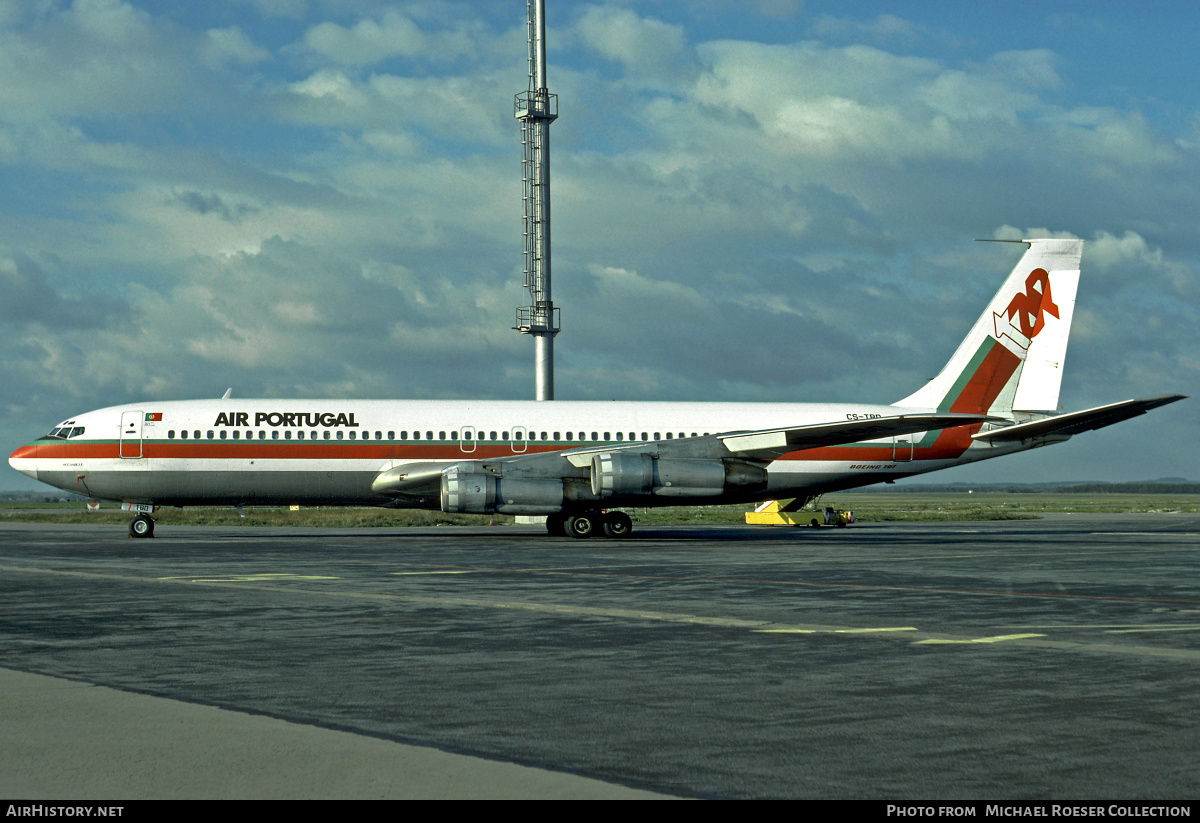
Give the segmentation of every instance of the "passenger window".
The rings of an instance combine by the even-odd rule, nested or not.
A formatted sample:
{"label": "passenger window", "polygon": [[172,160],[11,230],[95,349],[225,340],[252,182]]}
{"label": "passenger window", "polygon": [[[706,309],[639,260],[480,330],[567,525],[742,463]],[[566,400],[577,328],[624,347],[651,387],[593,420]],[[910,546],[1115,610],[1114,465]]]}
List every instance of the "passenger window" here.
{"label": "passenger window", "polygon": [[214,431],[212,430],[208,430],[206,436],[206,438],[210,440],[215,438],[214,437]]}
{"label": "passenger window", "polygon": [[568,441],[572,441],[573,437],[573,433],[571,432],[567,432],[566,435],[566,440]]}
{"label": "passenger window", "polygon": [[173,430],[169,430],[168,433],[168,439],[175,439],[175,431]]}
{"label": "passenger window", "polygon": [[667,432],[666,437],[666,439],[673,439],[673,435],[671,432]]}
{"label": "passenger window", "polygon": [[560,440],[560,432],[554,432],[553,435],[553,439],[556,441]]}
{"label": "passenger window", "polygon": [[508,431],[503,431],[501,434],[501,439],[503,440],[507,440],[509,439],[509,435]]}
{"label": "passenger window", "polygon": [[387,438],[389,441],[395,439],[395,432],[393,431],[388,431],[388,435]]}
{"label": "passenger window", "polygon": [[331,438],[331,434],[327,429],[323,434],[323,439],[326,440],[330,440]]}
{"label": "passenger window", "polygon": [[598,432],[592,431],[591,436],[592,441],[598,441],[599,437]]}
{"label": "passenger window", "polygon": [[646,432],[642,432],[641,435],[641,439],[644,441],[648,440],[648,433]]}
{"label": "passenger window", "polygon": [[407,431],[402,431],[400,437],[401,440],[406,440],[408,439],[408,435]]}
{"label": "passenger window", "polygon": [[304,440],[305,438],[303,430],[299,430],[296,434],[298,440]]}
{"label": "passenger window", "polygon": [[232,438],[236,440],[240,438],[240,431],[236,430],[235,429],[232,433]]}
{"label": "passenger window", "polygon": [[450,436],[450,440],[454,440],[458,439],[458,432],[456,431],[451,431]]}
{"label": "passenger window", "polygon": [[275,440],[279,439],[279,431],[274,429],[271,433],[271,439]]}
{"label": "passenger window", "polygon": [[356,438],[356,434],[354,431],[350,431],[349,434],[349,439],[351,440],[355,440]]}
{"label": "passenger window", "polygon": [[336,434],[336,439],[340,441],[344,439],[344,433],[342,430],[338,430]]}
{"label": "passenger window", "polygon": [[443,441],[446,440],[446,435],[445,431],[439,431],[439,435],[438,439]]}
{"label": "passenger window", "polygon": [[622,441],[623,439],[623,433],[621,432],[616,432],[617,436],[616,437],[617,441]]}
{"label": "passenger window", "polygon": [[223,440],[227,439],[228,432],[224,429],[219,432],[219,439]]}
{"label": "passenger window", "polygon": [[181,439],[186,439],[188,438],[188,434],[187,430],[181,430],[180,435]]}
{"label": "passenger window", "polygon": [[[376,431],[375,434],[375,440],[380,440],[384,438],[382,438],[382,434],[380,431]],[[389,432],[389,436],[390,438],[390,434]]]}
{"label": "passenger window", "polygon": [[426,439],[429,440],[433,440],[433,432],[431,431],[426,431]]}
{"label": "passenger window", "polygon": [[414,431],[413,434],[413,440],[418,441],[421,439],[419,431]]}
{"label": "passenger window", "polygon": [[290,440],[292,436],[292,432],[289,430],[285,430],[284,435],[284,439],[286,440]]}
{"label": "passenger window", "polygon": [[193,439],[200,439],[201,435],[201,434],[200,430],[194,430],[193,435]]}

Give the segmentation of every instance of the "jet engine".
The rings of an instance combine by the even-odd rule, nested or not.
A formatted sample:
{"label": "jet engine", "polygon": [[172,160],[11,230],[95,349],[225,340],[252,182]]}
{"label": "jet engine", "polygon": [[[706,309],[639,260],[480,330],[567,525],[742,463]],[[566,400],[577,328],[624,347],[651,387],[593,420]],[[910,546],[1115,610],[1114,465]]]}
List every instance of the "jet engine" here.
{"label": "jet engine", "polygon": [[497,476],[468,463],[452,466],[444,471],[441,476],[440,503],[442,512],[489,514],[494,513],[536,515],[557,513],[562,510],[564,497],[563,479],[534,479]]}
{"label": "jet engine", "polygon": [[600,499],[649,495],[684,498],[719,496],[733,489],[749,491],[767,487],[766,468],[746,461],[729,459],[695,459],[685,458],[665,459],[642,453],[610,452],[594,455],[591,464],[591,491]]}

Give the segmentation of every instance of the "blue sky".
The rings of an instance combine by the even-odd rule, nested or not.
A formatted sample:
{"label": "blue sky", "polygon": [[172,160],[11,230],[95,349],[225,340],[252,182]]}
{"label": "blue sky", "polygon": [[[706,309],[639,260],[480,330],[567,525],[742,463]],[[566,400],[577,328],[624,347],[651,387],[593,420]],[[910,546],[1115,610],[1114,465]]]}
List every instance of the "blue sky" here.
{"label": "blue sky", "polygon": [[[627,2],[548,2],[550,85],[562,112],[553,126],[554,295],[565,326],[555,345],[559,399],[895,401],[939,369],[1014,262],[1020,248],[973,239],[1069,235],[1085,239],[1083,273],[1061,399],[1065,410],[1200,387],[1200,250],[1194,221],[1200,181],[1200,94],[1189,36],[1199,29],[1200,7],[1184,2]],[[12,449],[79,411],[131,401],[236,395],[288,397],[531,398],[532,341],[510,330],[521,290],[520,143],[511,97],[525,88],[524,3],[219,0],[210,3],[0,0],[0,441]],[[941,474],[946,481],[1129,480],[1196,475],[1196,402],[1191,400],[1062,446]],[[28,481],[11,470],[0,487],[24,488]]]}

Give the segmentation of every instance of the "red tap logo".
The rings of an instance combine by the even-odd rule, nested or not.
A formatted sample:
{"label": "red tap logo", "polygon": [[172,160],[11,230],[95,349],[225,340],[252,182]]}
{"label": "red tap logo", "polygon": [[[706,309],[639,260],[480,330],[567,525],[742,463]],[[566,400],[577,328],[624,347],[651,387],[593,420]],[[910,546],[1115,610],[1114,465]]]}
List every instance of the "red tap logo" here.
{"label": "red tap logo", "polygon": [[[1059,319],[1059,309],[1052,299],[1049,275],[1045,269],[1037,268],[1030,273],[1025,282],[1026,292],[1015,294],[1003,314],[994,314],[997,340],[1007,331],[1019,332],[1024,341],[1007,334],[1020,348],[1027,349],[1031,341],[1045,326],[1045,313]],[[1002,320],[1006,316],[1008,329],[1002,329]]]}

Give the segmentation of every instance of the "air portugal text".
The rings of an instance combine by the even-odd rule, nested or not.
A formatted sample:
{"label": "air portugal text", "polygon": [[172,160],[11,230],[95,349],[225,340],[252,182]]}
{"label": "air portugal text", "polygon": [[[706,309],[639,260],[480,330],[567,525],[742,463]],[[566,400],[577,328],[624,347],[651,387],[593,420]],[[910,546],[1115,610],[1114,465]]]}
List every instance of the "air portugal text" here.
{"label": "air portugal text", "polygon": [[[347,427],[358,427],[354,413],[255,412],[253,426],[308,428],[322,427],[326,428]],[[235,412],[227,413],[221,412],[217,416],[213,426],[238,427],[251,427],[249,412]]]}

